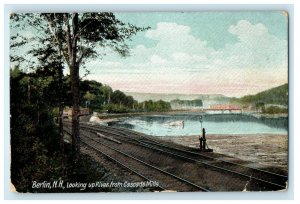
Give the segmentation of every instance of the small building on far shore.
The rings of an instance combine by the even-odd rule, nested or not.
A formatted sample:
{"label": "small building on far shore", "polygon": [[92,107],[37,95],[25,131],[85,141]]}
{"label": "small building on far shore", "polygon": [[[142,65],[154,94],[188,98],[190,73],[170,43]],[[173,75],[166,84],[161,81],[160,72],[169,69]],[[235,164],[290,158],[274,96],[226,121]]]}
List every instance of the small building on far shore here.
{"label": "small building on far shore", "polygon": [[[63,117],[66,118],[71,118],[72,116],[72,108],[66,108],[68,109],[64,109],[63,113]],[[80,108],[80,114],[78,115],[82,116],[85,115],[89,115],[90,113],[90,112],[89,108]]]}

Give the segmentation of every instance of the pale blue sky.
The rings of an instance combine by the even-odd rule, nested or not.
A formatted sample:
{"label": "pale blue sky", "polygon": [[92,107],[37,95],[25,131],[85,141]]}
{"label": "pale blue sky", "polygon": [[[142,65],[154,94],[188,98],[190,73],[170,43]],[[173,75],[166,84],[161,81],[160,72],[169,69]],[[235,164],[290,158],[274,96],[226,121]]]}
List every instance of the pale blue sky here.
{"label": "pale blue sky", "polygon": [[[220,12],[149,12],[115,13],[120,20],[142,27],[152,27],[148,30],[139,33],[129,42],[131,53],[130,57],[122,58],[111,50],[102,48],[98,50],[106,53],[106,57],[89,60],[85,65],[91,72],[87,79],[96,80],[102,83],[110,85],[113,89],[117,89],[127,92],[162,93],[203,94],[223,94],[229,96],[242,96],[259,92],[288,82],[288,45],[287,41],[288,31],[288,22],[287,13],[282,11]],[[13,28],[11,33],[20,32],[29,36],[34,36],[37,32],[31,28],[20,31]],[[25,48],[16,51],[24,54]]]}
{"label": "pale blue sky", "polygon": [[[286,39],[287,35],[287,30],[282,28],[287,27],[287,20],[282,15],[282,11],[276,11],[272,12],[268,11],[263,12],[259,11],[255,12],[251,11],[252,12],[177,12],[169,13],[161,12],[153,13],[149,12],[141,13],[116,13],[117,17],[125,22],[128,22],[140,26],[155,28],[158,22],[175,22],[178,24],[189,26],[191,27],[191,34],[203,40],[207,41],[208,45],[216,49],[224,46],[225,44],[237,42],[237,37],[227,32],[228,28],[242,19],[247,20],[252,24],[263,23],[268,29],[270,33],[281,39]],[[147,40],[145,42],[144,34],[141,33],[134,37],[133,45],[144,44],[146,47],[155,45],[155,41]]]}
{"label": "pale blue sky", "polygon": [[280,11],[258,11],[256,12],[182,12],[167,13],[163,12],[151,13],[116,13],[118,18],[126,22],[145,27],[150,26],[150,30],[143,32],[132,38],[130,44],[132,49],[130,57],[122,58],[110,52],[103,60],[90,62],[86,65],[91,68],[92,74],[87,78],[97,80],[110,85],[115,89],[130,92],[173,93],[198,94],[223,94],[229,96],[241,96],[254,93],[286,83],[288,71],[287,62],[287,50],[288,22],[287,13]]}

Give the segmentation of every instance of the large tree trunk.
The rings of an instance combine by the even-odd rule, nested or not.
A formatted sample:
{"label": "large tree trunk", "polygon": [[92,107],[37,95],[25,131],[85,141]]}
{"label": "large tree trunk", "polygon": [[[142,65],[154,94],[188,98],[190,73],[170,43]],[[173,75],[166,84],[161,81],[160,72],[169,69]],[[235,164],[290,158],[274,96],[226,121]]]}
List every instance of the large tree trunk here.
{"label": "large tree trunk", "polygon": [[73,96],[72,106],[72,150],[73,160],[75,163],[78,161],[80,153],[80,129],[79,124],[80,102],[80,90],[79,83],[80,85],[79,70],[79,65],[77,62],[77,52],[78,30],[78,15],[79,14],[75,13],[72,15],[72,36],[71,33],[69,22],[69,14],[64,14],[66,26],[66,39],[68,50],[69,60],[69,64],[71,80],[71,88]]}
{"label": "large tree trunk", "polygon": [[63,90],[63,70],[62,66],[60,67],[59,68],[58,72],[59,94],[59,111],[58,122],[59,126],[60,142],[60,149],[61,153],[64,153],[64,143],[63,136],[64,138],[63,125],[63,111],[64,107]]}
{"label": "large tree trunk", "polygon": [[79,133],[80,128],[79,123],[80,103],[80,91],[79,87],[80,83],[79,73],[78,66],[77,68],[76,65],[71,69],[71,80],[72,82],[71,87],[73,95],[73,99],[72,118],[72,150],[73,158],[75,162],[79,159],[80,145],[80,131]]}

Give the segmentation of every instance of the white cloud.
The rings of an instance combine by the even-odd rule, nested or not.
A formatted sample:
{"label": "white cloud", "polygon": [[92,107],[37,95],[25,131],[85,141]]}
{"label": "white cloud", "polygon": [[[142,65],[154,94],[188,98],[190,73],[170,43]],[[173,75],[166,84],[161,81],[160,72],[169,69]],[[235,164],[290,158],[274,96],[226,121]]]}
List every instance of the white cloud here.
{"label": "white cloud", "polygon": [[253,25],[248,21],[244,20],[240,20],[236,25],[231,25],[228,30],[231,33],[238,36],[241,40],[246,39],[250,36],[250,37],[254,37],[261,36],[265,34],[267,34],[268,30],[262,23],[259,23],[255,25]]}
{"label": "white cloud", "polygon": [[190,69],[195,70],[195,67],[210,68],[215,67],[227,69],[228,68],[238,68],[245,69],[249,68],[256,69],[271,69],[274,67],[278,67],[279,64],[287,64],[287,41],[278,39],[276,36],[270,34],[265,26],[260,23],[254,25],[245,20],[242,20],[233,25],[228,28],[228,32],[236,36],[240,40],[233,44],[226,44],[223,48],[216,50],[208,46],[207,47],[207,42],[195,37],[191,33],[191,27],[180,25],[173,23],[162,22],[157,24],[157,28],[148,31],[144,36],[158,41],[155,47],[147,48],[141,45],[133,49],[133,56],[139,58],[146,60],[147,66],[151,66],[151,63],[169,67],[178,67],[186,71]]}
{"label": "white cloud", "polygon": [[156,64],[162,64],[166,63],[166,60],[155,54],[151,56],[150,59],[151,63]]}
{"label": "white cloud", "polygon": [[[153,76],[166,84],[173,84],[175,77],[178,84],[184,84],[188,85],[187,83],[197,84],[197,81],[223,86],[227,83],[237,87],[236,84],[244,84],[245,87],[258,86],[266,87],[269,82],[278,85],[287,82],[287,40],[282,40],[269,33],[267,27],[261,23],[253,24],[245,20],[241,20],[228,28],[228,32],[237,37],[238,41],[231,44],[227,44],[222,48],[216,50],[208,46],[207,42],[192,35],[190,27],[174,23],[162,22],[158,23],[156,28],[146,32],[145,37],[156,41],[156,46],[147,48],[143,45],[139,45],[132,49],[132,56],[124,59],[116,58],[114,63],[111,59],[107,62],[103,62],[99,63],[103,69],[107,68],[108,72],[112,67],[119,68],[119,73],[130,73],[135,74],[137,79],[141,73],[148,73],[147,78],[141,81],[145,82]],[[117,68],[112,72],[117,73]]]}
{"label": "white cloud", "polygon": [[254,25],[247,21],[241,20],[235,25],[229,26],[228,32],[237,36],[240,42],[232,45],[227,45],[222,51],[224,59],[233,59],[232,56],[234,56],[234,61],[229,60],[230,64],[235,67],[240,67],[242,68],[246,66],[250,68],[262,68],[271,69],[275,67],[280,64],[287,64],[287,41],[278,39],[277,37],[269,33],[267,28],[263,24],[259,23]]}
{"label": "white cloud", "polygon": [[[191,28],[187,26],[181,25],[175,23],[161,22],[157,24],[157,28],[150,30],[146,32],[145,36],[153,40],[156,40],[157,42],[156,46],[148,48],[142,45],[138,45],[136,48],[132,49],[132,58],[136,59],[136,62],[131,61],[129,58],[126,62],[130,62],[133,66],[138,67],[138,66],[144,69],[163,72],[172,70],[177,71],[189,71],[189,69],[194,70],[196,64],[198,68],[200,63],[204,63],[209,53],[213,51],[213,49],[208,47],[206,42],[193,36],[190,32],[191,32]],[[200,71],[202,69],[196,68]]]}

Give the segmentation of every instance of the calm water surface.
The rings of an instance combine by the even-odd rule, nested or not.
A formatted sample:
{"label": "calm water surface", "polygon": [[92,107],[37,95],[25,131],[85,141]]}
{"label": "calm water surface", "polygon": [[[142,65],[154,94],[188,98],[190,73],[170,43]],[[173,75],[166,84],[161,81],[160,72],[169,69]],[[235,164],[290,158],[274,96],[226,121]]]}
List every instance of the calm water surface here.
{"label": "calm water surface", "polygon": [[[249,115],[235,114],[219,114],[217,115],[202,115],[203,121],[202,125],[206,130],[206,134],[257,134],[261,133],[270,134],[287,134],[288,126],[288,117],[274,118],[258,118]],[[199,135],[201,132],[201,126],[200,119],[201,115],[194,114],[192,115],[158,115],[129,117],[116,122],[110,122],[106,125],[117,127],[122,127],[130,129],[150,135],[159,136],[171,136],[194,135]]]}

